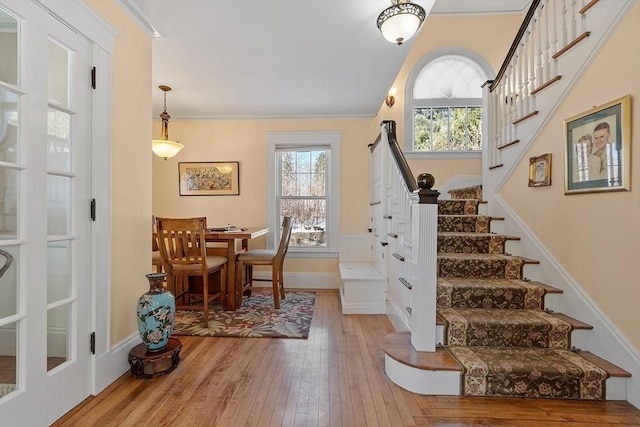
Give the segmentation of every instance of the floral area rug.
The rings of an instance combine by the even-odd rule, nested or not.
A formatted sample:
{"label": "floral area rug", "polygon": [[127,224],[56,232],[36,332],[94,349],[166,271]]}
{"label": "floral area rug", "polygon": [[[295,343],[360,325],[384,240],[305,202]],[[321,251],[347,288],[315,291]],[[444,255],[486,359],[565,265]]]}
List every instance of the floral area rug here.
{"label": "floral area rug", "polygon": [[209,309],[208,329],[202,326],[202,311],[177,310],[175,317],[174,329],[172,335],[185,335],[215,337],[244,337],[267,338],[298,338],[307,339],[313,315],[315,300],[315,292],[287,292],[284,299],[281,299],[281,308],[276,310],[273,305],[272,295],[270,291],[258,291],[254,290],[252,296],[243,298],[242,307],[236,311],[223,311],[219,301],[215,301]]}
{"label": "floral area rug", "polygon": [[462,379],[462,390],[464,395],[477,396],[508,396],[563,399],[603,400],[605,396],[605,382],[608,374],[602,369],[573,352],[567,350],[512,348],[471,347],[453,346],[446,349],[464,368]]}

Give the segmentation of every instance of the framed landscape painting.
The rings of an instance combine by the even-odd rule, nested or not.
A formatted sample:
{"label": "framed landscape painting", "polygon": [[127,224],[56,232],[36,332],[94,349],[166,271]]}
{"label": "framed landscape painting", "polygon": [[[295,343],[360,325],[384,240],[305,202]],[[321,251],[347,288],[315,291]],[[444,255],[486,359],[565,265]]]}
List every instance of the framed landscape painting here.
{"label": "framed landscape painting", "polygon": [[631,157],[631,97],[628,95],[569,118],[565,122],[565,194],[611,191],[630,191]]}
{"label": "framed landscape painting", "polygon": [[179,172],[179,193],[181,196],[208,195],[218,196],[219,195],[239,195],[239,162],[204,162],[200,163],[190,162],[181,162],[178,164]]}

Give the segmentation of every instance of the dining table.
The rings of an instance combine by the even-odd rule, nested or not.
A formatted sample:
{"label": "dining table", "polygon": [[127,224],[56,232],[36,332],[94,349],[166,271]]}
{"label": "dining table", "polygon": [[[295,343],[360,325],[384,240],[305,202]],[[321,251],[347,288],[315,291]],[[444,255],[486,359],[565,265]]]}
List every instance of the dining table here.
{"label": "dining table", "polygon": [[240,308],[240,296],[239,291],[236,287],[236,275],[243,273],[236,271],[236,258],[239,253],[245,252],[248,248],[249,240],[268,234],[270,230],[268,227],[247,227],[243,228],[237,227],[226,227],[214,228],[208,227],[205,236],[206,242],[216,242],[226,244],[226,253],[228,262],[227,267],[227,286],[226,295],[223,299],[223,309],[227,311],[234,311]]}

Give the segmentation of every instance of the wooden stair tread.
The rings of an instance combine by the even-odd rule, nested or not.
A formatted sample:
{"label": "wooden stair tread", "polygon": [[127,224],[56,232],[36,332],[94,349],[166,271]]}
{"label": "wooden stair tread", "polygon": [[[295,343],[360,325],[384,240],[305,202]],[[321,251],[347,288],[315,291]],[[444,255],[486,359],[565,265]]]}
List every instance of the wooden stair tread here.
{"label": "wooden stair tread", "polygon": [[593,329],[593,326],[571,317],[561,313],[549,313],[553,316],[568,323],[572,326],[574,330],[589,330]]}
{"label": "wooden stair tread", "polygon": [[415,350],[410,341],[410,332],[397,332],[386,335],[382,338],[380,344],[386,355],[399,362],[405,365],[420,369],[434,371],[462,371],[462,369],[453,357],[445,349],[438,349],[434,352],[419,352]]}
{"label": "wooden stair tread", "polygon": [[[545,289],[546,293],[554,293],[559,294],[563,293],[563,290],[559,288],[554,287],[550,285],[545,284],[541,282],[533,281],[529,281],[525,280],[525,282],[527,282],[531,284],[534,284]],[[518,279],[513,279],[516,280]]]}
{"label": "wooden stair tread", "polygon": [[586,351],[581,351],[577,353],[577,354],[592,363],[598,366],[604,370],[608,373],[609,377],[628,378],[633,375],[627,371],[608,361],[590,352]]}

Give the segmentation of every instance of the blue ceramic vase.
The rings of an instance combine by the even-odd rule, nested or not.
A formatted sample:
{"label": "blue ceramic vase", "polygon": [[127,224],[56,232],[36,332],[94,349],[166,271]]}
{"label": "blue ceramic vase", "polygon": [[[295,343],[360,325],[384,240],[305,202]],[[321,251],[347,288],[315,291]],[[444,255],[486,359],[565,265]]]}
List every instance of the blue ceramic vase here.
{"label": "blue ceramic vase", "polygon": [[166,347],[173,328],[175,312],[175,302],[173,294],[167,290],[163,288],[163,281],[166,273],[151,273],[144,276],[149,280],[150,287],[149,291],[144,294],[139,298],[137,306],[138,329],[143,342],[148,351],[160,351]]}

